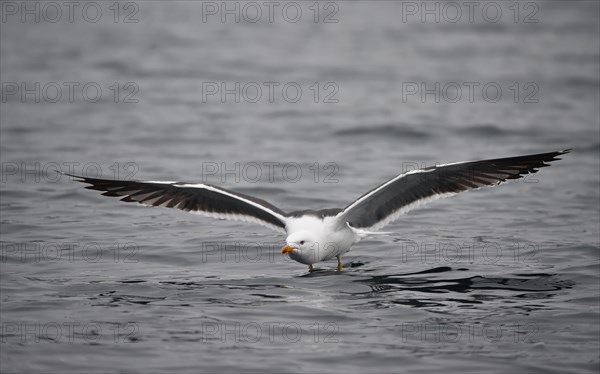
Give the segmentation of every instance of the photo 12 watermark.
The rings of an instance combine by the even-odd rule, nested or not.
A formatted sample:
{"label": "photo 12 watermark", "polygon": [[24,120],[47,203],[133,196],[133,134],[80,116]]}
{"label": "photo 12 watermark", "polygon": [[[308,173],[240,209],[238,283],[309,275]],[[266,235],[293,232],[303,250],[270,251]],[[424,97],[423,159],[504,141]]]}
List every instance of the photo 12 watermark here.
{"label": "photo 12 watermark", "polygon": [[338,95],[340,88],[336,82],[313,82],[309,84],[294,82],[278,82],[274,81],[264,82],[216,82],[202,82],[201,87],[201,101],[203,104],[212,103],[296,103],[304,101],[316,103],[335,104],[339,103],[339,99]]}
{"label": "photo 12 watermark", "polygon": [[[445,183],[449,180],[456,178],[456,169],[451,168],[445,168],[445,166],[452,166],[453,164],[433,162],[413,161],[407,161],[401,163],[401,174],[412,174],[412,176],[423,183],[428,182],[438,182]],[[460,178],[462,181],[472,183],[476,185],[483,185],[481,178],[487,176],[498,176],[503,174],[499,173],[495,165],[483,163],[476,165],[472,165],[460,171]],[[505,183],[539,183],[540,181],[535,173],[530,173],[521,176],[515,179],[509,179],[509,174],[504,175],[507,179]]]}
{"label": "photo 12 watermark", "polygon": [[530,1],[420,1],[401,1],[401,16],[400,18],[402,23],[431,23],[438,24],[442,23],[453,24],[460,23],[464,24],[485,23],[494,24],[502,22],[506,22],[525,24],[539,24],[540,7],[536,2]]}
{"label": "photo 12 watermark", "polygon": [[116,263],[138,263],[139,246],[134,242],[115,242],[111,243],[89,242],[43,242],[6,242],[0,243],[0,263],[36,263],[49,262],[54,263],[58,262],[75,263],[105,263],[109,262]]}
{"label": "photo 12 watermark", "polygon": [[[215,241],[204,241],[199,244],[199,253],[198,258],[202,264],[211,263],[222,263],[235,264],[248,263],[252,264],[261,263],[269,263],[286,262],[296,264],[299,263],[290,257],[289,253],[282,253],[282,249],[286,243],[282,236],[281,240],[264,242],[239,241],[226,243]],[[302,247],[303,257],[307,259],[313,259],[315,263],[319,262],[329,254],[339,252],[339,244],[335,242],[315,242]]]}
{"label": "photo 12 watermark", "polygon": [[498,323],[485,323],[477,324],[455,323],[408,322],[410,323],[401,323],[397,330],[401,337],[403,343],[411,343],[409,344],[422,343],[491,343],[496,344],[505,342],[530,344],[538,342],[537,336],[539,332],[539,328],[538,324],[530,322]]}
{"label": "photo 12 watermark", "polygon": [[340,9],[338,3],[333,1],[311,1],[311,2],[299,1],[206,1],[201,2],[202,10],[202,23],[218,22],[223,23],[273,23],[282,22],[294,24],[304,21],[327,24],[335,24],[340,22],[338,17]]}
{"label": "photo 12 watermark", "polygon": [[92,24],[104,21],[127,24],[136,24],[140,22],[140,6],[138,2],[128,1],[2,1],[0,4],[0,22],[5,23],[15,22],[26,23],[88,23]]}
{"label": "photo 12 watermark", "polygon": [[1,183],[13,182],[17,181],[23,183],[57,183],[65,180],[72,181],[76,179],[73,175],[80,177],[119,180],[132,180],[139,170],[138,164],[134,162],[115,162],[109,165],[103,165],[97,162],[61,161],[51,161],[47,162],[4,162],[0,163],[1,177]]}
{"label": "photo 12 watermark", "polygon": [[324,323],[303,323],[291,322],[271,321],[269,322],[203,322],[200,327],[203,343],[215,342],[224,343],[254,343],[263,342],[288,344],[291,343],[329,343],[327,344],[340,343],[337,335],[339,331],[339,327],[337,323],[332,322]]}
{"label": "photo 12 watermark", "polygon": [[285,258],[279,251],[283,245],[283,241],[277,242],[242,242],[226,243],[214,241],[205,241],[200,244],[200,259],[202,263],[265,263],[263,262],[273,263],[282,257]]}
{"label": "photo 12 watermark", "polygon": [[425,103],[467,103],[484,102],[489,103],[508,102],[528,104],[536,104],[540,102],[539,96],[540,86],[535,82],[520,82],[516,81],[508,84],[493,82],[464,81],[460,82],[413,82],[401,82],[402,103],[416,102]]}
{"label": "photo 12 watermark", "polygon": [[308,180],[315,183],[325,183],[330,184],[339,183],[338,175],[340,168],[336,162],[327,162],[323,163],[315,162],[311,164],[303,164],[296,162],[284,162],[267,161],[263,162],[203,162],[201,166],[201,182],[238,183],[242,182],[251,183],[265,182],[272,183],[278,181],[283,181],[289,183],[296,183],[302,180]]}
{"label": "photo 12 watermark", "polygon": [[140,101],[137,95],[140,91],[139,86],[136,82],[113,82],[106,84],[91,81],[83,82],[74,81],[62,82],[29,82],[3,81],[1,84],[1,94],[0,101],[3,103],[11,102],[30,103],[44,103],[48,104],[65,103],[101,103],[108,102],[130,104],[136,104]]}
{"label": "photo 12 watermark", "polygon": [[466,242],[446,241],[428,241],[424,242],[408,241],[403,241],[397,244],[399,248],[395,248],[394,252],[399,251],[403,263],[439,264],[447,266],[463,264],[481,264],[485,265],[502,264],[534,264],[538,262],[541,247],[540,243],[528,242],[522,242],[511,244],[492,242]]}
{"label": "photo 12 watermark", "polygon": [[91,321],[87,322],[77,321],[21,322],[5,322],[0,323],[0,342],[4,344],[65,343],[123,343],[134,342],[139,339],[140,329],[139,325],[135,322],[97,322]]}

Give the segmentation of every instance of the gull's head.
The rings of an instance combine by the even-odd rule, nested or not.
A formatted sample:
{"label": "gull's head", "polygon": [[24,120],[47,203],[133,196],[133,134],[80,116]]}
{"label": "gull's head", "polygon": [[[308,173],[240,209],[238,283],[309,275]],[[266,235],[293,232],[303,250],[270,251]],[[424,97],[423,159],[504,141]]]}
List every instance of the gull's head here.
{"label": "gull's head", "polygon": [[286,245],[281,248],[281,253],[283,254],[287,253],[295,261],[305,264],[312,264],[319,261],[318,254],[318,243],[315,237],[311,232],[305,231],[300,231],[288,236],[286,240]]}

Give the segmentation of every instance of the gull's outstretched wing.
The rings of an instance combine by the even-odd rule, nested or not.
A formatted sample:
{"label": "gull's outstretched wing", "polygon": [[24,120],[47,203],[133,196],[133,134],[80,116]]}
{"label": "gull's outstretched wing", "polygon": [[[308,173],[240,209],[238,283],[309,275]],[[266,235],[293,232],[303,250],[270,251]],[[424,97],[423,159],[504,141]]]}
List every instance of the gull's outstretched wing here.
{"label": "gull's outstretched wing", "polygon": [[178,209],[215,218],[244,221],[257,223],[285,234],[286,215],[283,211],[263,200],[243,194],[227,190],[207,184],[193,184],[178,182],[140,181],[128,181],[100,179],[83,177],[66,174],[77,179],[81,182],[91,184],[85,188],[105,192],[101,195],[121,197],[121,201],[134,202],[151,206],[160,206]]}
{"label": "gull's outstretched wing", "polygon": [[548,166],[548,162],[559,160],[558,156],[568,153],[570,150],[516,157],[467,162],[461,162],[430,167],[419,170],[415,170],[399,175],[365,194],[344,209],[336,216],[336,220],[342,225],[347,223],[354,228],[375,231],[380,229],[403,214],[419,205],[438,198],[451,196],[460,192],[481,187],[497,185],[510,179],[517,179],[527,174],[537,172],[539,168]]}

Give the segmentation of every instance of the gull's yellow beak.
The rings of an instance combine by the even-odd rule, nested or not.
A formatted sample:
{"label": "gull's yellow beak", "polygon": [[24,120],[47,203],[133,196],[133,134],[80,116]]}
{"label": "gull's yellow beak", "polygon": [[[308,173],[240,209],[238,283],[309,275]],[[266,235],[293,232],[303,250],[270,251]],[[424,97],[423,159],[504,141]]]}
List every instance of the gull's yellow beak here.
{"label": "gull's yellow beak", "polygon": [[281,254],[284,254],[290,252],[294,250],[294,248],[287,244],[285,246],[281,248]]}

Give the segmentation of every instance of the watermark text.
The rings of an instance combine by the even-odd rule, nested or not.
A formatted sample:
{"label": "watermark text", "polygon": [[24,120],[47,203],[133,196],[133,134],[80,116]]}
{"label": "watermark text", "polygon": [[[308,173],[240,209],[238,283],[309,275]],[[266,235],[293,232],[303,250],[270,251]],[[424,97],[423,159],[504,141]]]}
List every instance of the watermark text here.
{"label": "watermark text", "polygon": [[137,2],[128,1],[124,2],[120,1],[109,2],[101,1],[87,1],[83,2],[79,1],[2,1],[0,4],[0,21],[3,23],[11,22],[32,23],[57,23],[61,22],[70,23],[75,23],[79,22],[88,23],[97,23],[103,20],[108,20],[115,23],[134,24],[140,22],[139,14],[140,8]]}

